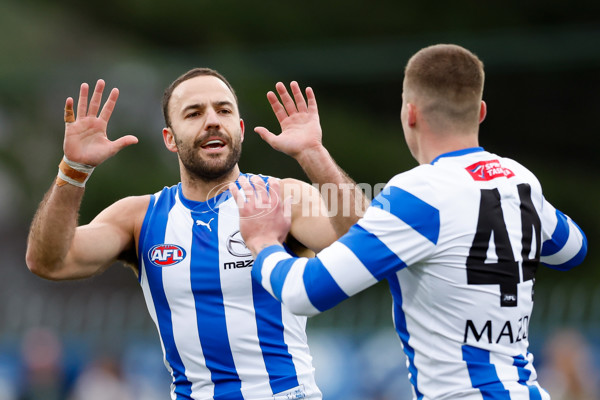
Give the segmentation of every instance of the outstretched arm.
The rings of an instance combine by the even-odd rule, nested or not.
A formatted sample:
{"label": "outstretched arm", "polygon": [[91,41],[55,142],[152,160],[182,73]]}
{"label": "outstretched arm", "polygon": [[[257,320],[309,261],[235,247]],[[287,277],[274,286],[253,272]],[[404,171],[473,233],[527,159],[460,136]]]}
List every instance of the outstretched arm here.
{"label": "outstretched arm", "polygon": [[[266,193],[265,184],[255,181],[242,183],[240,191],[231,189],[238,202],[240,217],[240,232],[255,258],[251,276],[294,314],[313,315],[334,306],[345,299],[408,266],[418,269],[424,261],[434,258],[438,248],[441,229],[439,210],[427,202],[419,200],[398,186],[399,179],[391,183],[375,198],[362,219],[350,229],[348,233],[310,259],[290,256],[281,245],[284,234],[289,228],[289,219],[284,212],[288,207],[275,196],[255,195],[255,192]],[[584,234],[570,219],[546,202],[542,216],[542,240],[541,261],[555,268],[568,269],[583,262],[587,249],[587,241]],[[275,187],[278,182],[268,181]]]}
{"label": "outstretched arm", "polygon": [[290,83],[291,96],[284,84],[280,82],[275,85],[279,96],[271,91],[266,94],[282,130],[278,136],[263,127],[256,127],[255,131],[272,147],[296,159],[312,182],[318,185],[329,211],[330,220],[338,237],[345,233],[363,214],[368,204],[363,192],[349,176],[338,166],[322,143],[322,135],[316,99],[313,91],[310,87],[306,88],[306,100],[297,82]]}
{"label": "outstretched arm", "polygon": [[26,258],[27,265],[32,272],[49,279],[64,279],[79,278],[93,275],[103,269],[133,245],[134,210],[148,200],[144,198],[132,198],[116,203],[99,216],[87,226],[78,228],[78,214],[84,191],[85,182],[95,167],[125,147],[138,142],[134,136],[125,136],[111,142],[107,136],[107,125],[115,106],[119,93],[116,88],[111,91],[102,109],[100,109],[102,95],[105,83],[99,79],[88,106],[88,96],[89,86],[85,83],[81,85],[76,118],[73,98],[67,98],[65,106],[65,134],[63,147],[65,157],[59,167],[59,176],[45,196],[34,216],[28,238]]}
{"label": "outstretched arm", "polygon": [[[349,232],[312,258],[299,258],[290,256],[281,245],[290,226],[290,201],[267,193],[278,193],[279,181],[270,179],[268,192],[263,182],[257,179],[250,182],[240,178],[240,191],[232,184],[230,189],[236,199],[240,214],[240,232],[246,244],[256,258],[252,271],[253,278],[278,300],[286,305],[293,314],[313,315],[332,307],[352,295],[370,286],[406,265],[395,252],[390,250],[382,241],[389,234],[398,235],[399,226],[386,211],[371,206],[362,220],[351,228]],[[417,235],[415,240],[398,240],[397,245],[414,247],[414,254],[420,256],[430,251],[434,245],[422,235]],[[408,235],[415,235],[408,226],[405,230]]]}

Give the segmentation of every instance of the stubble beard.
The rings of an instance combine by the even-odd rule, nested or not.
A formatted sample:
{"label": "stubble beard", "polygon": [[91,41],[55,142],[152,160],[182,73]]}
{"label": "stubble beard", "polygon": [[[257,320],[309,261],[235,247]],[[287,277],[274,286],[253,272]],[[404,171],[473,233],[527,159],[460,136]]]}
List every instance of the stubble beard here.
{"label": "stubble beard", "polygon": [[225,140],[225,136],[217,130],[211,130],[201,137],[194,141],[191,146],[180,141],[174,133],[174,135],[178,150],[179,157],[184,167],[192,179],[197,179],[206,182],[217,180],[225,176],[233,170],[239,161],[241,154],[241,142],[238,134],[238,139],[232,138],[230,145],[230,151],[224,160],[220,154],[208,155],[208,159],[198,155],[201,148],[200,144],[204,141],[206,137],[219,137]]}

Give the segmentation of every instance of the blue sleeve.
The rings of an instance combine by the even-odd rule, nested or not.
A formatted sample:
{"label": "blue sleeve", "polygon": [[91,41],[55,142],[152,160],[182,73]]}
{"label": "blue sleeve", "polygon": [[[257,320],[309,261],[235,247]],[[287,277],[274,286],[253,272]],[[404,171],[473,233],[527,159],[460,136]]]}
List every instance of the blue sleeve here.
{"label": "blue sleeve", "polygon": [[581,228],[573,221],[560,211],[556,210],[556,215],[557,223],[550,239],[543,242],[540,256],[542,263],[551,268],[559,270],[568,270],[582,263],[587,253],[587,239]]}

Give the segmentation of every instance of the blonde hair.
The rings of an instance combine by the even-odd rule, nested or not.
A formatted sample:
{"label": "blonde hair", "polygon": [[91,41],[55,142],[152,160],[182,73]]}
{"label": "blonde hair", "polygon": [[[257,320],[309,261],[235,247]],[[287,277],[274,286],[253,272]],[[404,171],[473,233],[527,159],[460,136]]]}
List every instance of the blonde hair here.
{"label": "blonde hair", "polygon": [[424,48],[411,57],[405,68],[404,89],[411,101],[419,102],[424,115],[435,121],[462,125],[474,123],[479,123],[479,115],[484,83],[484,71],[483,64],[479,58],[468,50],[460,46],[449,44],[438,44]]}

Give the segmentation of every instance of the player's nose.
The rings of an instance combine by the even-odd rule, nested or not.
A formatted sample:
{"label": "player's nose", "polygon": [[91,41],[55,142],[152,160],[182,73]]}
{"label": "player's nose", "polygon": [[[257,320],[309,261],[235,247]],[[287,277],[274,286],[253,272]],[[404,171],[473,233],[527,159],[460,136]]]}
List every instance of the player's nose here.
{"label": "player's nose", "polygon": [[217,112],[213,109],[208,109],[205,124],[205,129],[207,130],[213,128],[219,128],[220,126],[220,120]]}

